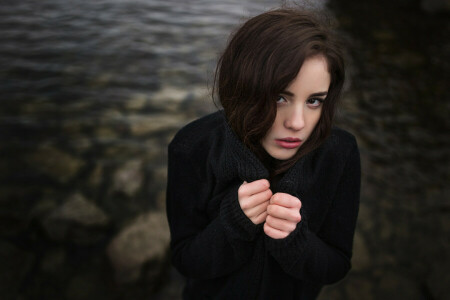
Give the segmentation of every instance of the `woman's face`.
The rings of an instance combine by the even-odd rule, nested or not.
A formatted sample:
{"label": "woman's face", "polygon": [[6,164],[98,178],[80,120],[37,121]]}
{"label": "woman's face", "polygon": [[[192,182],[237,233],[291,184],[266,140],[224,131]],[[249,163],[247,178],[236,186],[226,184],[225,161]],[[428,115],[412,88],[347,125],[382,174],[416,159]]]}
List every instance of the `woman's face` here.
{"label": "woman's face", "polygon": [[326,97],[330,84],[330,75],[327,69],[327,64],[324,56],[315,56],[305,60],[297,76],[279,96],[277,100],[277,112],[275,120],[268,132],[261,142],[263,147],[273,158],[281,160],[286,160],[294,156],[298,150],[308,138],[317,124],[320,118],[322,110],[322,103]]}

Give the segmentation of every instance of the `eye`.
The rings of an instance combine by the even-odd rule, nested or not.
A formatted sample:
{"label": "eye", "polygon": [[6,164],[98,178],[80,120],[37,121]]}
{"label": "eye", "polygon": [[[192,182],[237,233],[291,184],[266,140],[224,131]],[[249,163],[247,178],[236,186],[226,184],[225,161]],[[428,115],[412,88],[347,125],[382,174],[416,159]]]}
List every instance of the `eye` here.
{"label": "eye", "polygon": [[279,96],[276,102],[278,104],[283,103],[288,101],[283,97],[283,96]]}
{"label": "eye", "polygon": [[320,107],[324,101],[324,99],[318,98],[311,98],[307,100],[308,107],[309,106],[315,108]]}

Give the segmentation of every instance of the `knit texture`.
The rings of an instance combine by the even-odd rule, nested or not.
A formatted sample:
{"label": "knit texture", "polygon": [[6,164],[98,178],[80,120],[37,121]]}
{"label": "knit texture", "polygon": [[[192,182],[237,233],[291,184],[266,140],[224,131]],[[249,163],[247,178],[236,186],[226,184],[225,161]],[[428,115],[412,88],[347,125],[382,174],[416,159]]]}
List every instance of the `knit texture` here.
{"label": "knit texture", "polygon": [[322,145],[296,162],[271,189],[273,193],[280,192],[291,194],[302,201],[300,213],[302,217],[295,230],[283,239],[273,239],[264,234],[263,224],[255,225],[245,215],[239,205],[237,191],[243,181],[249,182],[269,177],[269,172],[251,151],[243,145],[228,125],[222,110],[190,123],[180,130],[169,145],[167,200],[167,213],[171,234],[171,249],[172,263],[187,279],[182,299],[315,299],[323,285],[340,281],[351,268],[352,247],[359,203],[360,181],[360,158],[355,138],[347,132],[334,127],[332,133]]}

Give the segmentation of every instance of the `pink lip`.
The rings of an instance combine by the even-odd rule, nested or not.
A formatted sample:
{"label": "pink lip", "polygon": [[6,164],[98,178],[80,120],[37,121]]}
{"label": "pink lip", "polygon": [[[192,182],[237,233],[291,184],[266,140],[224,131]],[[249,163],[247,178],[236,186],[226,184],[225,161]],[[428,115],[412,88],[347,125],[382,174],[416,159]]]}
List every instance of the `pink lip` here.
{"label": "pink lip", "polygon": [[275,141],[278,145],[282,147],[287,149],[291,149],[296,148],[300,146],[302,142],[300,139],[291,137],[286,137],[288,138],[276,139]]}

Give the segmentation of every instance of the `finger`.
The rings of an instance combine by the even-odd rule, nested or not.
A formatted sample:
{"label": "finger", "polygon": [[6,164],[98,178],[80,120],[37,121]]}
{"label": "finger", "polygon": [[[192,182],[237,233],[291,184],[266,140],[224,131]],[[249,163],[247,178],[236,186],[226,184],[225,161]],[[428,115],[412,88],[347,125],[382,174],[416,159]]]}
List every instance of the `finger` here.
{"label": "finger", "polygon": [[252,222],[255,224],[259,224],[263,223],[266,219],[267,215],[267,213],[265,210],[264,212],[253,218],[251,218]]}
{"label": "finger", "polygon": [[253,195],[248,198],[248,201],[252,203],[253,207],[254,206],[260,205],[259,204],[267,201],[268,203],[272,195],[272,191],[269,189],[266,190]]}
{"label": "finger", "polygon": [[276,218],[272,216],[268,215],[266,219],[266,223],[271,227],[277,229],[281,231],[290,233],[290,232],[294,231],[297,225],[297,223],[288,221],[283,219]]}
{"label": "finger", "polygon": [[244,197],[253,195],[265,190],[269,189],[270,185],[267,179],[261,179],[261,180],[257,180],[250,183],[246,183],[240,186],[238,193],[239,197]]}
{"label": "finger", "polygon": [[286,193],[277,193],[272,196],[270,200],[271,204],[276,204],[284,207],[291,208],[296,208],[300,209],[301,207],[301,201],[296,197]]}
{"label": "finger", "polygon": [[267,202],[267,203],[266,207],[269,203],[270,198],[272,194],[272,193],[270,189],[267,190],[249,197],[243,197],[240,201],[240,205],[242,209],[242,210],[247,211],[265,202]]}
{"label": "finger", "polygon": [[265,234],[274,239],[281,239],[286,237],[290,234],[274,228],[267,224],[267,221],[264,225],[264,230]]}
{"label": "finger", "polygon": [[287,208],[279,205],[273,204],[269,204],[267,208],[267,210],[268,214],[277,218],[283,219],[294,222],[300,222],[301,218],[299,211],[297,208]]}
{"label": "finger", "polygon": [[260,215],[262,213],[267,211],[267,207],[269,204],[268,200],[258,205],[248,209],[245,212],[246,214],[249,218]]}

